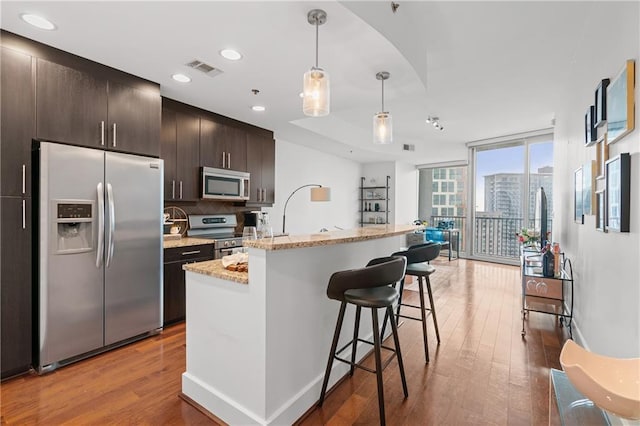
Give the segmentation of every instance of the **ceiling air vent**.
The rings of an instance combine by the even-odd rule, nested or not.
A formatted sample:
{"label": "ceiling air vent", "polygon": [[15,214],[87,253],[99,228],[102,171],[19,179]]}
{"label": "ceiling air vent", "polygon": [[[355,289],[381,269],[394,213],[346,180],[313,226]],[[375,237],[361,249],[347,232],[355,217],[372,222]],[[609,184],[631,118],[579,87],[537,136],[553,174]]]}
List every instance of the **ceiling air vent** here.
{"label": "ceiling air vent", "polygon": [[215,67],[198,60],[195,60],[185,65],[202,72],[210,77],[214,77],[218,75],[223,73],[223,71]]}
{"label": "ceiling air vent", "polygon": [[406,151],[415,151],[415,145],[413,144],[403,144],[403,150]]}

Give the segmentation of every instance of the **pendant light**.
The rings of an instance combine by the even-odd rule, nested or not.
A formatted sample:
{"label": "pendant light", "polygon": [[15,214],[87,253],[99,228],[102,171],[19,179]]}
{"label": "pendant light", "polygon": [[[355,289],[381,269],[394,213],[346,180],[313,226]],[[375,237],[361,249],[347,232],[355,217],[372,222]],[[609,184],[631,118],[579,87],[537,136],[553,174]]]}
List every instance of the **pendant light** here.
{"label": "pendant light", "polygon": [[382,110],[373,116],[373,142],[376,144],[390,144],[393,142],[392,129],[392,117],[390,113],[384,111],[384,81],[390,77],[390,72],[383,71],[376,73],[376,79],[381,81],[382,85]]}
{"label": "pendant light", "polygon": [[315,9],[308,12],[308,22],[316,27],[316,47],[315,66],[304,74],[303,97],[303,111],[305,115],[315,117],[325,116],[329,114],[330,110],[330,82],[328,73],[318,66],[318,27],[326,22],[327,16],[325,11],[319,9]]}

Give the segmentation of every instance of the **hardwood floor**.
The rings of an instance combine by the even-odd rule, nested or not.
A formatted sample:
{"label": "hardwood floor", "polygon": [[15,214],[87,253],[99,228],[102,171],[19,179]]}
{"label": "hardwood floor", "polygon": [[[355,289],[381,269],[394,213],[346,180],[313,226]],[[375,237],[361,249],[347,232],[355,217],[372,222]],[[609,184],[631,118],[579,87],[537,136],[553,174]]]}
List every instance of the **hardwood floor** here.
{"label": "hardwood floor", "polygon": [[[420,322],[405,321],[399,330],[410,396],[404,400],[396,361],[391,362],[384,373],[385,405],[388,425],[440,424],[445,425],[539,425],[548,423],[548,368],[559,368],[559,352],[567,333],[558,327],[554,317],[531,312],[526,322],[527,338],[521,339],[519,268],[515,267],[464,260],[448,262],[443,258],[433,262],[438,271],[431,277],[442,343],[437,347],[431,319],[428,326],[431,363],[425,365]],[[181,374],[185,369],[185,343],[184,324],[165,329],[162,334],[60,369],[44,376],[26,375],[0,384],[2,424],[146,424],[151,425],[168,424],[214,424],[211,420],[178,397],[181,390]],[[352,378],[343,381],[328,395],[322,408],[313,410],[298,423],[304,425],[337,425],[378,424],[378,414],[375,376],[357,369]],[[409,286],[404,300],[417,302],[418,294]],[[373,359],[367,359],[368,366],[373,367]]]}

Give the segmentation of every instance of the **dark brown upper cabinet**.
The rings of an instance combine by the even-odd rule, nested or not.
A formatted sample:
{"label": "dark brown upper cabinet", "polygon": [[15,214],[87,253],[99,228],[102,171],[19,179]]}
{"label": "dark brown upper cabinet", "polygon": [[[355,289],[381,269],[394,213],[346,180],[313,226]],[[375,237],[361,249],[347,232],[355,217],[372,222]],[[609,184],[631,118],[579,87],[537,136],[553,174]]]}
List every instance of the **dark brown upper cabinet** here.
{"label": "dark brown upper cabinet", "polygon": [[250,198],[246,205],[267,206],[272,206],[274,202],[275,192],[275,142],[273,138],[257,134],[249,133],[247,139],[247,167],[250,174],[251,184]]}
{"label": "dark brown upper cabinet", "polygon": [[247,171],[247,132],[241,128],[227,124],[221,121],[216,121],[202,116],[201,121],[200,150],[200,162],[201,166],[235,170],[240,171]]}
{"label": "dark brown upper cabinet", "polygon": [[90,74],[64,66],[42,59],[37,59],[36,80],[36,136],[42,140],[70,143],[90,147],[106,147],[107,111],[107,81],[96,78]]}
{"label": "dark brown upper cabinet", "polygon": [[164,174],[165,200],[196,201],[199,197],[199,150],[200,120],[198,116],[184,111],[175,109],[165,104],[162,110],[161,157],[164,161]]}
{"label": "dark brown upper cabinet", "polygon": [[107,146],[111,149],[137,154],[159,156],[159,144],[161,121],[161,98],[159,93],[141,90],[114,82],[109,80],[108,87],[108,120],[109,124],[108,133],[109,140]]}
{"label": "dark brown upper cabinet", "polygon": [[161,113],[161,98],[159,92],[146,91],[120,84],[89,72],[69,67],[43,59],[37,59],[36,78],[36,136],[40,139],[144,155],[159,156],[159,140]]}
{"label": "dark brown upper cabinet", "polygon": [[0,121],[0,196],[30,197],[31,151],[31,142],[34,132],[34,101],[32,79],[32,57],[8,48],[2,47],[0,55],[0,73],[1,81],[0,86],[1,98]]}

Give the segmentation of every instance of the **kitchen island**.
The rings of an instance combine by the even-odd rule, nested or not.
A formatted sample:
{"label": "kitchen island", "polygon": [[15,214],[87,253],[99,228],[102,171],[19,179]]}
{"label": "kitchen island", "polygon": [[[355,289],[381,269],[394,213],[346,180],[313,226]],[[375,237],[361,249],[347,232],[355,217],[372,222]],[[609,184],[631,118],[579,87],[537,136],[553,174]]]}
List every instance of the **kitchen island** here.
{"label": "kitchen island", "polygon": [[[183,266],[186,272],[187,323],[186,328],[187,367],[182,379],[182,392],[186,398],[229,424],[292,424],[317,402],[340,303],[327,299],[326,290],[331,273],[341,270],[362,267],[372,258],[388,255],[406,245],[406,235],[416,228],[408,225],[382,225],[373,227],[306,235],[278,237],[247,242],[249,257],[248,283],[230,279],[216,264],[201,265],[197,263]],[[354,310],[348,309],[343,328],[341,344],[348,341],[353,332]],[[371,339],[372,330],[368,312],[363,312],[360,333],[363,338]],[[330,386],[349,371],[347,364],[335,363]],[[364,355],[370,348],[358,349],[358,356]]]}

